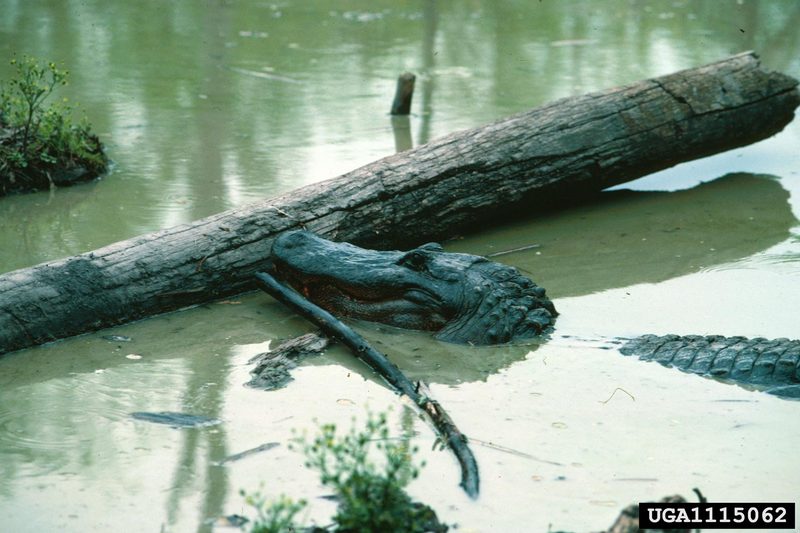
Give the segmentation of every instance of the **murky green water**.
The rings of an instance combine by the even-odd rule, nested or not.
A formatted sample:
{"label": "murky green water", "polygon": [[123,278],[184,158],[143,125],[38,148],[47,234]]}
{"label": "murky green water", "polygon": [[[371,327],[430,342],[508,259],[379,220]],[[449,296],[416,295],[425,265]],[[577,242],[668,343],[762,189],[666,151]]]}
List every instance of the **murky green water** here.
{"label": "murky green water", "polygon": [[[113,173],[99,182],[62,190],[0,199],[0,272],[96,248],[124,238],[189,221],[349,170],[402,148],[560,98],[705,63],[742,50],[756,49],[769,67],[800,77],[800,3],[788,1],[692,2],[317,2],[0,0],[0,58],[23,52],[57,61],[73,73],[68,95],[82,104],[117,164]],[[471,503],[457,487],[457,467],[447,454],[430,451],[434,435],[416,421],[417,442],[429,464],[411,491],[464,531],[596,530],[610,525],[622,505],[700,487],[713,501],[800,500],[799,404],[634,361],[581,340],[654,331],[798,337],[800,305],[800,122],[770,140],[645,178],[591,206],[521,221],[445,243],[449,250],[485,254],[535,243],[541,247],[497,258],[526,270],[551,292],[562,314],[554,340],[529,352],[527,347],[468,349],[435,343],[426,334],[362,329],[413,377],[425,379],[468,436],[523,453],[474,444],[484,481],[481,499]],[[244,511],[240,488],[311,499],[311,517],[324,524],[333,508],[300,456],[286,448],[293,428],[312,428],[314,419],[347,424],[368,405],[375,411],[392,405],[399,435],[401,410],[394,396],[339,349],[299,369],[288,389],[269,393],[246,389],[248,358],[278,339],[307,331],[308,326],[263,295],[253,294],[0,358],[0,531],[197,531],[209,517]],[[177,430],[130,419],[130,411],[184,411],[223,419],[223,425],[196,430]],[[419,74],[412,117],[394,131],[387,113],[397,74],[405,69]],[[219,467],[225,457],[270,441],[280,446]],[[110,333],[132,337],[132,342],[111,342],[101,337]]]}

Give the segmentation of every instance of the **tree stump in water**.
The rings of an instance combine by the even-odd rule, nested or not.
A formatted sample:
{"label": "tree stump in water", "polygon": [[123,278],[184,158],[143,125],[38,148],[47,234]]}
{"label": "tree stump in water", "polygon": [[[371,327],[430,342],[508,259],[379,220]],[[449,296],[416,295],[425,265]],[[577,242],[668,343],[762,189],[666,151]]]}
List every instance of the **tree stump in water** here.
{"label": "tree stump in water", "polygon": [[409,115],[414,89],[416,76],[408,71],[399,76],[397,83],[396,90],[391,110],[391,115]]}

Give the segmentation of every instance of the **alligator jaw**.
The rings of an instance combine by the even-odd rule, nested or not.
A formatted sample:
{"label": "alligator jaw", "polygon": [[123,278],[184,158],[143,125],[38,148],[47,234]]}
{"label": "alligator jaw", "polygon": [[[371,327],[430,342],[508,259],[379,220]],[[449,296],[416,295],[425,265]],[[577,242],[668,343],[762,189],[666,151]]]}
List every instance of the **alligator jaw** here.
{"label": "alligator jaw", "polygon": [[276,269],[276,274],[287,281],[293,287],[307,298],[326,310],[348,317],[380,322],[407,329],[433,331],[438,331],[448,322],[448,318],[441,314],[440,307],[436,305],[436,298],[420,289],[405,291],[390,290],[379,297],[375,292],[361,291],[357,288],[336,284],[326,280],[316,279],[300,280],[301,276],[296,274],[288,276],[282,275]]}
{"label": "alligator jaw", "polygon": [[306,231],[293,231],[282,234],[273,242],[272,253],[276,276],[289,283],[313,302],[333,313],[387,324],[408,329],[437,331],[437,338],[449,342],[468,344],[500,344],[537,336],[550,327],[557,313],[543,289],[511,267],[468,254],[447,253],[437,244],[429,243],[407,252],[366,250],[347,243],[333,243]]}
{"label": "alligator jaw", "polygon": [[405,254],[401,252],[382,252],[362,249],[345,243],[333,243],[306,232],[290,232],[279,237],[273,245],[272,256],[275,275],[288,283],[307,298],[329,311],[345,316],[384,323],[407,329],[438,331],[453,317],[448,304],[428,277],[401,264]]}

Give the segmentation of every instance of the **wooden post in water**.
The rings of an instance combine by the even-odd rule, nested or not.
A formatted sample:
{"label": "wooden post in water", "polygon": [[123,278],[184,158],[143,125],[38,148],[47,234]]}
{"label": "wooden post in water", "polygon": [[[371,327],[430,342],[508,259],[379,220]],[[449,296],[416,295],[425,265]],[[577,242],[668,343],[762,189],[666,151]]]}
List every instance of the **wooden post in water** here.
{"label": "wooden post in water", "polygon": [[411,72],[405,72],[399,76],[397,83],[394,99],[390,113],[393,115],[409,115],[416,77]]}

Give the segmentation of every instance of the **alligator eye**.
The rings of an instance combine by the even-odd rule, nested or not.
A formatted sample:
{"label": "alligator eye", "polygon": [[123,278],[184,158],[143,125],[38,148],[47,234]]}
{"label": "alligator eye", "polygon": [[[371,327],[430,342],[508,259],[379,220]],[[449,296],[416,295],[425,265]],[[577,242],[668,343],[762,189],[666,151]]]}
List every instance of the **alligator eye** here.
{"label": "alligator eye", "polygon": [[444,249],[441,244],[433,242],[429,243],[427,243],[420,246],[419,249],[422,249],[437,252],[444,252]]}
{"label": "alligator eye", "polygon": [[412,270],[421,271],[425,270],[427,259],[426,255],[417,250],[411,250],[400,258],[397,263],[398,265],[407,267]]}

